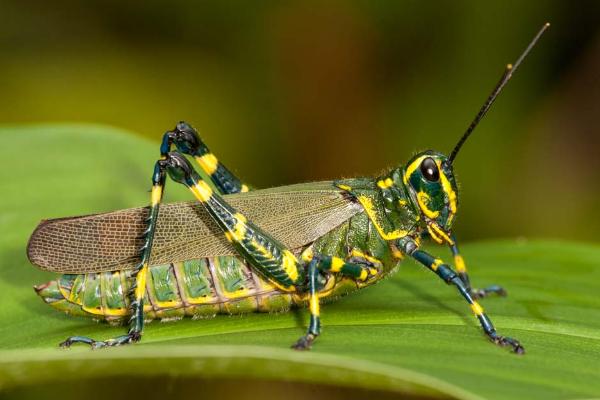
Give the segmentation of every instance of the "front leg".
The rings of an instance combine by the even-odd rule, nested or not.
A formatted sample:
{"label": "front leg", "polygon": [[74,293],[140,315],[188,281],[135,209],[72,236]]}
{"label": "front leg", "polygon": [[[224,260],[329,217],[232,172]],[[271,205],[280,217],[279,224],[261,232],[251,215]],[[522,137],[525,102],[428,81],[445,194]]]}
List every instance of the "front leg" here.
{"label": "front leg", "polygon": [[491,294],[496,294],[500,296],[506,296],[507,294],[505,289],[498,285],[492,285],[483,289],[475,288],[471,286],[470,280],[463,257],[460,253],[458,247],[455,237],[453,235],[450,247],[454,260],[455,267],[458,274],[467,289],[473,298],[477,299],[486,297]]}
{"label": "front leg", "polygon": [[492,342],[501,346],[511,346],[514,352],[518,354],[523,354],[525,350],[518,340],[512,338],[499,335],[493,325],[490,319],[484,312],[481,306],[473,297],[464,282],[452,268],[441,260],[418,248],[418,245],[410,237],[405,237],[399,241],[399,247],[403,253],[409,255],[414,259],[432,271],[446,283],[454,285],[470,306],[472,311],[477,318],[484,332]]}

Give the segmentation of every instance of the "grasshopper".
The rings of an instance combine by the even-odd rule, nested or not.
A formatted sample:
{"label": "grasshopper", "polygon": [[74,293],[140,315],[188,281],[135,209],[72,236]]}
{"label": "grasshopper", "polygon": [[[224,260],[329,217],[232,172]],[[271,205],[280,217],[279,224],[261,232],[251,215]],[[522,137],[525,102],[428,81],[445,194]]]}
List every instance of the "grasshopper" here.
{"label": "grasshopper", "polygon": [[[252,190],[219,161],[189,124],[183,122],[164,134],[153,173],[150,206],[100,214],[42,221],[33,233],[28,244],[28,258],[41,269],[63,273],[57,280],[33,287],[42,300],[59,310],[115,323],[129,322],[127,334],[104,341],[75,335],[60,343],[64,348],[80,342],[96,348],[124,345],[140,341],[145,320],[190,317],[210,317],[220,314],[285,311],[292,306],[308,306],[310,313],[308,331],[291,346],[299,351],[309,349],[320,333],[320,299],[333,299],[373,284],[395,271],[403,258],[410,257],[430,270],[446,283],[453,286],[469,305],[486,336],[495,344],[509,347],[516,353],[524,353],[524,348],[518,340],[499,334],[477,300],[492,294],[505,295],[504,289],[496,285],[483,289],[472,288],[456,239],[451,230],[458,207],[458,191],[452,165],[459,151],[525,57],[549,25],[545,24],[513,65],[509,64],[492,92],[449,156],[430,150],[415,155],[405,165],[392,169],[383,176],[301,184],[262,190]],[[161,204],[167,176],[188,188],[198,201]],[[421,248],[422,238],[431,238],[435,243],[448,246],[454,259],[454,268]],[[187,157],[193,158],[202,170],[198,174]]]}

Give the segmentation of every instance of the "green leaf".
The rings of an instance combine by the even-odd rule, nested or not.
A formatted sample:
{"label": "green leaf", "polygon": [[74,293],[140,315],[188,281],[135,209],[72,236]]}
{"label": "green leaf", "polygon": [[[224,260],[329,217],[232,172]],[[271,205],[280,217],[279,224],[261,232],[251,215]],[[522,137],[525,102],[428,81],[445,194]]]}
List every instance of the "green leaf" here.
{"label": "green leaf", "polygon": [[[600,313],[598,289],[600,278],[600,246],[554,241],[507,240],[463,245],[463,252],[475,284],[482,286],[498,282],[509,291],[509,298],[486,298],[482,303],[501,334],[519,338],[528,352],[520,357],[487,341],[467,306],[454,289],[408,260],[391,279],[326,306],[322,310],[323,332],[311,352],[297,353],[288,348],[304,331],[308,316],[304,310],[283,314],[263,314],[148,324],[141,344],[93,352],[83,347],[65,351],[57,348],[57,343],[76,333],[103,339],[124,333],[124,329],[59,314],[39,300],[30,287],[55,277],[28,264],[25,252],[27,239],[40,219],[112,210],[146,204],[157,144],[115,129],[90,125],[48,125],[0,128],[0,155],[3,163],[0,227],[0,389],[17,390],[55,382],[89,382],[102,377],[108,382],[122,376],[155,380],[159,377],[192,377],[219,384],[253,378],[270,382],[300,382],[368,389],[432,398],[489,399],[526,398],[530,399],[587,398],[600,395]],[[166,200],[190,198],[183,189],[169,183]],[[431,248],[438,255],[448,258],[447,249]]]}

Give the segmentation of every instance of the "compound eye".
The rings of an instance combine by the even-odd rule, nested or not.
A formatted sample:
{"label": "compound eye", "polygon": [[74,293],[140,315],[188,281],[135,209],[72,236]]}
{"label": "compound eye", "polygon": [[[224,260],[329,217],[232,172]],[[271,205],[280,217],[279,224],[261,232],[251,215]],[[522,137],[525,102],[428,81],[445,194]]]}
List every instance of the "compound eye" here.
{"label": "compound eye", "polygon": [[437,182],[440,176],[439,171],[437,165],[434,160],[430,157],[423,160],[420,166],[421,173],[428,181],[433,182]]}

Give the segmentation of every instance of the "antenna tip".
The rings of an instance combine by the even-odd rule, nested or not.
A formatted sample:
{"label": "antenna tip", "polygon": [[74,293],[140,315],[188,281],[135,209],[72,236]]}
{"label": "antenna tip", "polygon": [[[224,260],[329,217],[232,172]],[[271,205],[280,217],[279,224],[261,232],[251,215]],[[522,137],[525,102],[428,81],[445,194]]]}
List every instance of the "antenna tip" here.
{"label": "antenna tip", "polygon": [[506,69],[507,70],[511,70],[513,69],[513,65],[511,64],[507,64]]}
{"label": "antenna tip", "polygon": [[546,22],[544,26],[546,28],[547,28],[551,25],[550,22]]}

